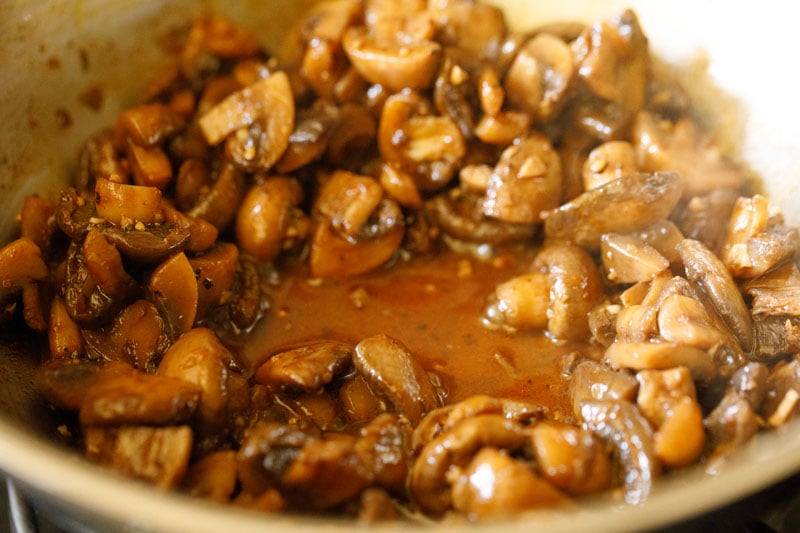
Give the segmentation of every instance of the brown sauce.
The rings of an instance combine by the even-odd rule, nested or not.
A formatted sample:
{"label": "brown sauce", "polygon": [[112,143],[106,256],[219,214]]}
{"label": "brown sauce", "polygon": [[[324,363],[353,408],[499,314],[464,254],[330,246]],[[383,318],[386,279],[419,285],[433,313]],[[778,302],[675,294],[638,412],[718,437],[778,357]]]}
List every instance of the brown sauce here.
{"label": "brown sauce", "polygon": [[253,332],[240,352],[243,363],[253,369],[273,354],[287,347],[325,338],[354,343],[380,332],[402,341],[426,368],[440,376],[447,392],[447,402],[457,402],[476,394],[485,394],[528,401],[548,407],[555,413],[564,411],[567,401],[567,381],[562,374],[562,359],[564,355],[587,346],[553,341],[541,332],[510,332],[487,328],[481,321],[487,296],[500,281],[529,269],[533,254],[531,250],[505,253],[488,260],[482,260],[447,251],[435,257],[417,257],[354,279],[340,280],[308,280],[306,268],[296,268],[286,273],[274,292],[271,310]]}

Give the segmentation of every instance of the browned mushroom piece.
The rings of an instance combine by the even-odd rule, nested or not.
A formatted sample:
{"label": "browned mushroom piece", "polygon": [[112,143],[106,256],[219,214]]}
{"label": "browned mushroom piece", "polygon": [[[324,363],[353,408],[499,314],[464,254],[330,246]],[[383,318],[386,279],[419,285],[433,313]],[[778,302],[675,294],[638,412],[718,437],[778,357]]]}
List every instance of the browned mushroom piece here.
{"label": "browned mushroom piece", "polygon": [[129,364],[119,361],[102,362],[79,360],[64,357],[51,359],[38,367],[34,376],[34,381],[41,391],[51,404],[61,409],[78,410],[87,392],[93,385],[101,380],[105,374],[122,374],[136,371]]}
{"label": "browned mushroom piece", "polygon": [[782,316],[787,315],[800,316],[800,269],[795,261],[788,261],[759,277],[749,280],[743,284],[742,289],[751,299],[751,311],[754,317],[761,315],[772,316]]}
{"label": "browned mushroom piece", "polygon": [[315,219],[311,244],[310,259],[311,274],[316,277],[348,277],[369,271],[381,265],[390,259],[402,241],[404,230],[403,214],[395,201],[383,197],[383,191],[379,183],[371,178],[338,169],[323,185],[314,207]]}
{"label": "browned mushroom piece", "polygon": [[561,200],[562,180],[560,158],[545,135],[538,133],[534,133],[518,143],[506,149],[501,156],[489,180],[483,205],[484,215],[507,222],[520,223],[536,223],[541,221],[545,212],[558,206]]}
{"label": "browned mushroom piece", "polygon": [[123,475],[147,481],[162,489],[172,489],[178,486],[186,471],[190,460],[193,442],[192,430],[187,426],[178,426],[156,427],[140,425],[129,425],[121,427],[88,427],[85,432],[84,444],[86,456],[91,460],[104,465]]}
{"label": "browned mushroom piece", "polygon": [[703,242],[708,248],[716,253],[720,252],[726,238],[727,224],[720,221],[729,221],[739,195],[737,190],[726,188],[714,190],[702,195],[693,197],[687,202],[678,206],[670,217],[685,237]]}
{"label": "browned mushroom piece", "polygon": [[161,210],[162,193],[157,187],[121,184],[100,177],[96,182],[95,190],[96,198],[96,208],[97,216],[114,224],[122,226],[130,226],[137,222],[148,224],[159,220],[162,215]]}
{"label": "browned mushroom piece", "polygon": [[186,124],[185,118],[167,105],[158,103],[144,104],[126,109],[119,116],[117,122],[117,128],[121,129],[136,145],[143,147],[152,147],[160,145],[180,131]]}
{"label": "browned mushroom piece", "polygon": [[288,139],[289,143],[280,160],[277,161],[274,168],[278,172],[283,174],[291,172],[321,158],[324,154],[334,126],[338,123],[341,109],[323,100],[317,100],[311,107],[298,109],[296,116],[294,129]]}
{"label": "browned mushroom piece", "polygon": [[434,84],[433,101],[437,109],[441,115],[450,117],[458,127],[464,138],[469,140],[473,135],[473,131],[477,120],[478,106],[478,98],[476,82],[477,73],[481,67],[475,60],[473,56],[465,54],[461,49],[446,48],[444,52],[442,62]]}
{"label": "browned mushroom piece", "polygon": [[633,283],[651,280],[655,276],[669,268],[669,261],[654,248],[638,238],[612,233],[608,233],[602,236],[600,249],[603,265],[608,279],[614,283]]}
{"label": "browned mushroom piece", "polygon": [[506,75],[504,85],[509,103],[532,114],[536,122],[541,124],[551,121],[560,111],[566,101],[566,96],[576,70],[573,61],[573,55],[568,44],[558,37],[547,33],[539,33],[529,41],[519,50]]}
{"label": "browned mushroom piece", "polygon": [[381,334],[364,339],[356,345],[353,355],[353,366],[362,374],[373,389],[386,396],[398,414],[406,418],[414,426],[426,413],[439,406],[441,402],[424,368],[409,350],[398,341],[385,335]]}
{"label": "browned mushroom piece", "polygon": [[584,249],[571,245],[550,245],[542,249],[537,255],[532,266],[532,271],[547,274],[550,295],[547,314],[547,329],[556,339],[575,340],[584,340],[589,336],[588,314],[602,297],[602,281],[598,270],[591,256]]}
{"label": "browned mushroom piece", "polygon": [[484,320],[490,327],[495,325],[515,329],[546,329],[548,324],[548,312],[550,301],[550,285],[547,273],[534,272],[516,276],[496,286],[487,306]]}
{"label": "browned mushroom piece", "polygon": [[685,266],[687,278],[691,281],[697,282],[708,295],[714,308],[727,325],[734,333],[745,351],[751,351],[753,346],[753,329],[751,316],[740,291],[726,267],[707,247],[700,242],[690,239],[686,239],[677,246]]}
{"label": "browned mushroom piece", "polygon": [[[357,71],[369,82],[381,85],[393,91],[400,91],[404,89],[426,89],[432,84],[441,53],[441,45],[434,41],[409,35],[405,32],[403,26],[409,22],[399,17],[400,21],[391,21],[392,28],[384,27],[377,32],[364,27],[352,27],[344,34],[342,45],[350,61]],[[402,42],[404,36],[408,41]],[[395,38],[387,38],[390,34]]]}
{"label": "browned mushroom piece", "polygon": [[581,417],[586,427],[612,446],[617,460],[622,470],[625,502],[636,504],[646,500],[653,488],[653,483],[661,474],[661,463],[655,454],[652,430],[647,420],[632,403],[620,400],[614,401],[585,401],[581,408]]}
{"label": "browned mushroom piece", "polygon": [[524,463],[510,456],[507,452],[488,446],[480,449],[465,468],[452,481],[452,504],[454,509],[474,521],[492,517],[502,517],[528,510],[545,507],[556,508],[564,506],[569,500],[563,493]]}
{"label": "browned mushroom piece", "polygon": [[85,342],[79,326],[70,316],[62,296],[55,296],[51,301],[47,329],[49,353],[52,359],[73,359],[84,353]]}
{"label": "browned mushroom piece", "polygon": [[465,192],[459,189],[451,189],[432,198],[426,202],[426,208],[439,228],[448,235],[467,242],[482,243],[494,245],[524,241],[534,236],[536,232],[536,226],[532,224],[520,224],[503,222],[486,216],[483,212],[483,198],[473,193]]}
{"label": "browned mushroom piece", "polygon": [[663,370],[679,366],[686,366],[691,372],[693,379],[707,385],[717,374],[717,368],[714,361],[713,355],[706,351],[692,346],[662,342],[615,342],[606,349],[605,362],[614,368],[626,368],[634,370]]}
{"label": "browned mushroom piece", "polygon": [[377,122],[374,115],[365,107],[351,103],[345,103],[339,107],[338,119],[331,129],[325,152],[326,161],[337,168],[358,170],[368,158],[374,154],[376,138]]}
{"label": "browned mushroom piece", "polygon": [[237,485],[237,471],[236,452],[232,450],[224,450],[211,453],[189,465],[186,474],[183,478],[181,485],[190,495],[199,497],[222,503],[228,502],[233,495]]}
{"label": "browned mushroom piece", "polygon": [[190,420],[199,404],[200,392],[199,387],[181,380],[137,372],[118,374],[103,374],[101,379],[87,390],[79,411],[80,422],[85,426],[112,426],[141,424],[148,425],[162,425],[179,424]]}
{"label": "browned mushroom piece", "polygon": [[637,401],[638,410],[649,420],[656,430],[654,436],[655,454],[664,465],[675,468],[686,466],[692,463],[700,456],[705,444],[705,436],[702,410],[696,399],[695,387],[690,370],[684,366],[661,370],[644,370],[636,373],[640,385]]}
{"label": "browned mushroom piece", "polygon": [[615,370],[604,364],[589,359],[578,364],[571,374],[570,387],[570,394],[571,402],[575,416],[580,418],[583,404],[592,401],[626,401],[631,402],[635,401],[639,385],[635,377],[626,371],[622,370]]}
{"label": "browned mushroom piece", "polygon": [[128,183],[130,171],[127,161],[123,157],[123,148],[116,138],[113,129],[106,129],[93,136],[86,142],[81,151],[78,167],[74,181],[76,189],[84,191],[93,189],[96,179],[101,178],[109,179],[122,183]]}
{"label": "browned mushroom piece", "polygon": [[636,161],[636,156],[632,145],[626,141],[608,141],[594,148],[589,154],[583,166],[583,185],[585,190],[591,190],[623,176],[637,172],[638,168]]}
{"label": "browned mushroom piece", "polygon": [[259,42],[255,37],[224,17],[212,15],[198,18],[194,21],[181,51],[179,64],[181,73],[191,80],[195,80],[210,72],[215,71],[219,66],[219,58],[234,58],[245,57],[256,54],[260,48]]}
{"label": "browned mushroom piece", "polygon": [[72,243],[68,248],[65,271],[66,278],[63,290],[65,304],[70,317],[81,326],[88,327],[96,327],[108,323],[126,302],[119,299],[115,300],[101,290],[97,283],[92,277],[88,268],[82,246]]}
{"label": "browned mushroom piece", "polygon": [[163,203],[164,223],[169,226],[177,228],[181,233],[185,232],[188,233],[188,240],[186,244],[185,251],[195,254],[206,251],[214,245],[219,235],[219,230],[213,225],[205,220],[192,217],[168,204]]}
{"label": "browned mushroom piece", "polygon": [[238,248],[230,243],[220,242],[204,253],[189,260],[194,273],[198,289],[197,321],[202,321],[214,309],[224,302],[234,282],[239,256]]}
{"label": "browned mushroom piece", "polygon": [[498,6],[468,1],[457,1],[455,2],[431,2],[428,8],[438,31],[437,39],[445,45],[463,49],[471,55],[481,59],[496,60],[501,56],[504,42],[508,31],[504,13]]}
{"label": "browned mushroom piece", "polygon": [[682,118],[674,124],[659,120],[647,112],[640,112],[637,117],[633,127],[632,142],[636,148],[638,164],[642,170],[650,172],[669,170],[678,172],[685,178],[686,186],[683,196],[687,199],[710,192],[716,189],[739,189],[745,184],[746,176],[741,168],[723,155],[709,135],[698,131],[698,127],[691,118]]}
{"label": "browned mushroom piece", "polygon": [[577,74],[583,83],[595,94],[606,101],[613,102],[628,115],[635,113],[641,109],[645,102],[650,61],[647,40],[633,11],[627,10],[614,19],[594,23],[583,32],[573,44]]}
{"label": "browned mushroom piece", "polygon": [[440,515],[449,509],[453,503],[449,470],[466,468],[477,452],[486,447],[510,450],[517,450],[525,446],[529,437],[520,424],[496,414],[486,414],[463,419],[448,430],[432,439],[422,449],[409,474],[409,489],[415,501],[425,510],[436,515]]}
{"label": "browned mushroom piece", "polygon": [[786,227],[779,211],[771,209],[766,198],[758,194],[750,198],[740,197],[735,204],[727,229],[725,240],[719,256],[733,276],[741,278],[752,278],[763,274],[772,268],[795,255],[800,245],[800,235],[797,229]]}
{"label": "browned mushroom piece", "polygon": [[457,171],[457,166],[467,152],[464,138],[457,124],[450,117],[430,115],[430,105],[423,97],[414,92],[403,91],[389,97],[384,104],[379,123],[377,140],[380,154],[384,161],[398,164],[401,169],[413,175],[420,190],[437,190],[448,184]]}
{"label": "browned mushroom piece", "polygon": [[353,353],[353,346],[348,344],[334,341],[319,341],[278,353],[273,355],[256,370],[254,377],[257,383],[312,392],[318,390],[327,384],[338,374],[345,370],[350,364]]}
{"label": "browned mushroom piece", "polygon": [[303,197],[303,189],[295,179],[278,176],[269,178],[259,184],[252,186],[246,195],[236,216],[236,227],[237,241],[242,249],[261,261],[267,262],[273,260],[283,248],[290,247],[293,242],[304,239],[303,229],[307,230],[307,217],[297,208]]}
{"label": "browned mushroom piece", "polygon": [[236,211],[243,200],[246,193],[246,182],[244,174],[232,164],[224,164],[215,177],[213,184],[208,189],[203,195],[196,199],[196,203],[187,212],[189,216],[207,221],[216,227],[219,231],[224,231],[227,227],[236,217]]}
{"label": "browned mushroom piece", "polygon": [[642,230],[667,218],[679,201],[684,187],[684,181],[678,174],[671,172],[657,172],[653,174],[636,173],[628,175],[586,192],[546,214],[544,228],[546,237],[553,240],[565,240],[590,249],[599,250],[602,235],[608,233],[628,233]]}
{"label": "browned mushroom piece", "polygon": [[167,328],[156,307],[147,300],[137,300],[118,313],[108,325],[95,329],[83,329],[82,334],[86,344],[86,352],[94,358],[112,361],[122,361],[143,371],[152,371],[157,361],[157,357],[163,354],[173,337]]}
{"label": "browned mushroom piece", "polygon": [[[796,360],[784,361],[778,363],[770,370],[765,383],[766,392],[763,399],[763,403],[760,407],[760,413],[769,427],[776,427],[784,424],[795,417],[800,413],[800,362]],[[758,410],[760,406],[753,404]]]}
{"label": "browned mushroom piece", "polygon": [[56,233],[57,227],[55,219],[57,204],[50,200],[43,198],[36,194],[32,194],[25,197],[18,216],[19,220],[20,237],[28,238],[36,244],[43,253],[47,254],[51,246],[51,241]]}
{"label": "browned mushroom piece", "polygon": [[612,478],[612,464],[609,454],[600,440],[585,429],[562,423],[542,421],[534,425],[531,429],[532,444],[537,465],[543,478],[554,486],[568,494],[576,496],[595,493],[609,488]]}
{"label": "browned mushroom piece", "polygon": [[40,248],[30,239],[26,237],[22,237],[0,248],[0,302],[5,303],[18,295],[24,286],[37,281],[46,279],[49,275],[49,270],[42,256]]}
{"label": "browned mushroom piece", "polygon": [[207,449],[219,446],[228,434],[225,427],[228,410],[228,379],[229,367],[234,357],[208,328],[196,328],[186,332],[175,341],[164,354],[158,366],[157,375],[181,380],[198,388],[200,392],[199,401],[196,412],[196,425],[200,436],[205,442],[199,442],[195,444]]}

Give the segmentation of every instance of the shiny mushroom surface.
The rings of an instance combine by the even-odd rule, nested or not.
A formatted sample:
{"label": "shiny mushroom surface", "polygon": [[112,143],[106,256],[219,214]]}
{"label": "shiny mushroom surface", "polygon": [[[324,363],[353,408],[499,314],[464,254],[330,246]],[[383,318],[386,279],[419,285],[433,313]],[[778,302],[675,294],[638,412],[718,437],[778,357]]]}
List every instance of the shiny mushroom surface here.
{"label": "shiny mushroom surface", "polygon": [[621,505],[639,505],[656,489],[660,478],[695,468],[715,473],[759,432],[779,428],[800,413],[800,235],[749,179],[750,171],[720,151],[697,118],[688,95],[651,55],[640,21],[631,10],[595,23],[550,24],[517,34],[498,7],[470,0],[327,0],[314,4],[277,52],[260,48],[258,37],[214,14],[193,21],[170,70],[136,103],[87,141],[75,165],[73,184],[52,198],[31,194],[21,205],[18,234],[0,248],[0,328],[26,327],[45,340],[33,385],[59,420],[58,438],[96,463],[155,486],[266,513],[305,513],[369,521],[485,521],[545,507],[569,513],[598,493]]}

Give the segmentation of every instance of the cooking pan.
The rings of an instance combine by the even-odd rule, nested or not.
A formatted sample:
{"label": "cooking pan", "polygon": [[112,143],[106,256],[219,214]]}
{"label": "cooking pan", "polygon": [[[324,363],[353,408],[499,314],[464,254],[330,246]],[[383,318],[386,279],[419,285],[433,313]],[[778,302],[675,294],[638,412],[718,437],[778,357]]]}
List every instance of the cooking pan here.
{"label": "cooking pan", "polygon": [[[0,22],[0,205],[0,237],[6,242],[14,230],[14,215],[27,193],[54,194],[67,180],[81,143],[101,126],[112,123],[121,108],[134,102],[153,72],[166,61],[163,51],[172,31],[205,9],[223,13],[259,35],[268,47],[275,47],[293,17],[309,2],[294,0],[248,1],[128,0],[124,2],[95,0],[4,0]],[[509,0],[502,3],[513,26],[524,27],[559,20],[590,20],[611,16],[628,6],[636,9],[654,52],[678,69],[707,126],[716,132],[722,148],[763,178],[763,189],[792,224],[800,224],[799,155],[800,119],[795,93],[797,77],[789,59],[794,49],[793,4],[773,2],[756,8],[752,4],[686,0],[668,2],[567,0]],[[42,340],[6,329],[0,332],[0,468],[37,508],[52,515],[64,529],[79,531],[298,531],[312,528],[316,531],[353,530],[351,521],[260,514],[162,493],[89,464],[74,451],[55,445],[57,428],[50,410],[35,394],[30,381]],[[715,478],[696,470],[661,481],[648,501],[638,506],[617,506],[601,499],[576,512],[545,511],[522,515],[501,526],[506,531],[612,530],[619,531],[656,528],[705,513],[773,484],[800,469],[800,425],[794,423],[756,437]],[[370,527],[406,531],[414,525],[390,525]],[[493,529],[497,524],[469,525],[470,530]],[[464,525],[442,524],[440,530],[456,530]]]}

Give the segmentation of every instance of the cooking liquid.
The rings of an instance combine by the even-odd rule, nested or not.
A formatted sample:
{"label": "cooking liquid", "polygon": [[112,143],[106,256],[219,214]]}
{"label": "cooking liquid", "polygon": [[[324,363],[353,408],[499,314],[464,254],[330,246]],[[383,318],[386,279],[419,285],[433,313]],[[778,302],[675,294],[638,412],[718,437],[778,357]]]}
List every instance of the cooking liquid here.
{"label": "cooking liquid", "polygon": [[555,416],[569,412],[568,383],[563,374],[564,357],[572,352],[591,349],[585,345],[555,342],[541,332],[510,332],[485,326],[481,321],[487,299],[496,285],[515,275],[529,270],[534,251],[503,252],[485,261],[446,250],[434,257],[416,257],[356,278],[336,281],[308,279],[307,269],[301,265],[282,273],[268,312],[238,353],[246,366],[254,369],[271,355],[289,347],[315,340],[329,339],[355,343],[371,335],[384,333],[402,342],[426,368],[440,376],[447,392],[447,403],[457,402],[477,393],[527,401],[548,407]]}

